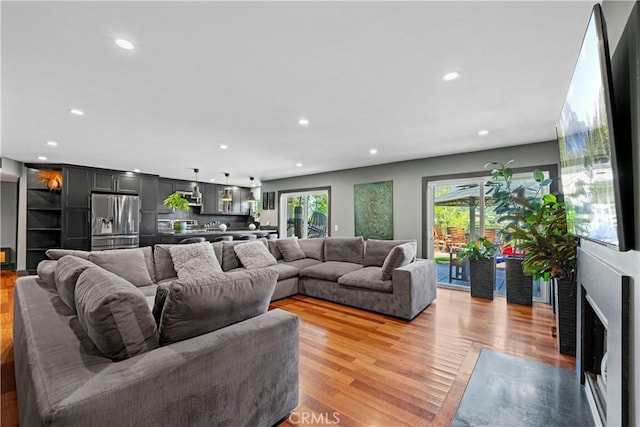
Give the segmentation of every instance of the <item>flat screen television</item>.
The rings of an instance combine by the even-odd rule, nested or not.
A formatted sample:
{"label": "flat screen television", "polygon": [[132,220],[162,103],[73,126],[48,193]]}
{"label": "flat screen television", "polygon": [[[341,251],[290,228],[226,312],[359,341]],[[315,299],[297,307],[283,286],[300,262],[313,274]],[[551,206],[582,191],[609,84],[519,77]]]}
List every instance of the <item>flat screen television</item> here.
{"label": "flat screen television", "polygon": [[595,5],[585,34],[566,98],[556,127],[559,145],[561,180],[567,212],[569,233],[623,251],[634,248],[633,185],[632,154],[630,140],[629,123],[624,121],[624,113],[616,118],[611,67],[605,24],[600,5]]}

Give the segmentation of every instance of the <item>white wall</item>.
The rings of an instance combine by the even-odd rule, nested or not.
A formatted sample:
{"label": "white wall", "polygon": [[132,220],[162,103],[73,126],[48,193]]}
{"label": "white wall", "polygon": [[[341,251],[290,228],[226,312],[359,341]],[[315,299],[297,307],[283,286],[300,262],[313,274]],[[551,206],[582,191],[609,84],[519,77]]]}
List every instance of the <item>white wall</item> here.
{"label": "white wall", "polygon": [[[262,182],[262,192],[287,190],[331,186],[331,235],[339,237],[354,236],[354,184],[393,180],[394,217],[394,239],[417,239],[420,253],[422,245],[422,178],[434,176],[483,171],[490,172],[483,167],[486,163],[494,161],[502,162],[514,159],[513,168],[559,163],[557,141],[542,143],[423,159],[298,177]],[[262,225],[268,220],[274,225],[278,222],[276,205],[276,211],[263,211],[261,218]],[[340,230],[335,231],[336,224]]]}

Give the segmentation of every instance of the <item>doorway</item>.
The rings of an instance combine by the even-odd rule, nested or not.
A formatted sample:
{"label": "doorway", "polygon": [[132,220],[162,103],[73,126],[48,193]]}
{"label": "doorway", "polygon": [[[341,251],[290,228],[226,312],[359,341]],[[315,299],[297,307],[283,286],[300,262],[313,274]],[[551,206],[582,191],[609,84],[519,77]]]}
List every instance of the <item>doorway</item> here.
{"label": "doorway", "polygon": [[301,238],[323,238],[330,235],[330,187],[284,191],[279,192],[279,235],[288,238],[294,237]]}

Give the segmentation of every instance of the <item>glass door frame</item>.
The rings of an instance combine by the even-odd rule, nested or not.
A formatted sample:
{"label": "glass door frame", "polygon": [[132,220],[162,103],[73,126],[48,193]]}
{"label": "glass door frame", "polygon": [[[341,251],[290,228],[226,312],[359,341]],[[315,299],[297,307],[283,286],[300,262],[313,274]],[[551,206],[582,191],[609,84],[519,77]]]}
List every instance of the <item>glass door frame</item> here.
{"label": "glass door frame", "polygon": [[331,236],[331,209],[332,205],[331,194],[331,189],[330,185],[325,187],[316,187],[299,189],[283,190],[278,191],[278,233],[281,238],[286,238],[287,234],[287,215],[286,202],[288,197],[301,197],[322,194],[327,194],[327,236]]}

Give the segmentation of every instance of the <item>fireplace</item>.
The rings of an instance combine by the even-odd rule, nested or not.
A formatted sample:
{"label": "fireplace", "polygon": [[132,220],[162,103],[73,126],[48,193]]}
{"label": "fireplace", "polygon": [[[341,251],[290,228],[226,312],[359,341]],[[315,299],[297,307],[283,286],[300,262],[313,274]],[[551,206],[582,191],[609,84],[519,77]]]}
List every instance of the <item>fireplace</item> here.
{"label": "fireplace", "polygon": [[580,248],[578,255],[578,338],[577,365],[595,424],[602,426],[629,426],[629,350],[630,286],[629,277]]}

